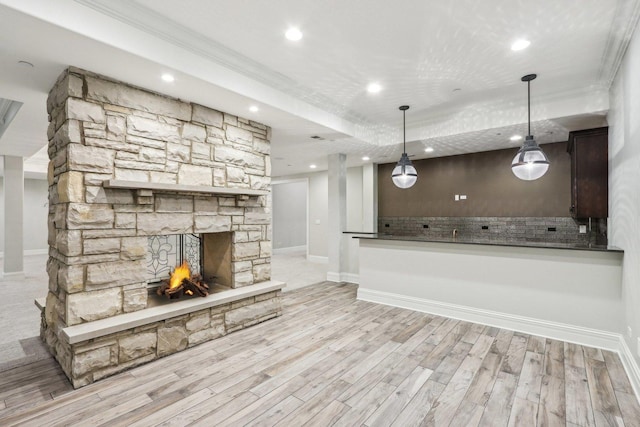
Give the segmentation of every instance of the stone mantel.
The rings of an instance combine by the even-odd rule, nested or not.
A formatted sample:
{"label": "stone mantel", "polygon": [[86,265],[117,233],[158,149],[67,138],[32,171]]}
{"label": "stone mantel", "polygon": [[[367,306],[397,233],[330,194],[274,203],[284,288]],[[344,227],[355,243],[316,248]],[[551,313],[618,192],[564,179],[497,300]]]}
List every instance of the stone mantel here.
{"label": "stone mantel", "polygon": [[266,190],[260,190],[245,188],[236,188],[218,187],[195,185],[186,185],[166,183],[144,182],[120,180],[109,179],[103,182],[103,188],[120,189],[149,190],[157,192],[199,193],[221,195],[254,196],[262,196],[270,193]]}
{"label": "stone mantel", "polygon": [[276,291],[280,291],[286,285],[282,282],[276,281],[266,281],[250,287],[231,289],[215,293],[205,297],[195,297],[173,302],[169,304],[153,307],[104,319],[63,328],[62,332],[71,344],[75,344],[84,341],[123,331],[128,329],[142,326],[205,309]]}

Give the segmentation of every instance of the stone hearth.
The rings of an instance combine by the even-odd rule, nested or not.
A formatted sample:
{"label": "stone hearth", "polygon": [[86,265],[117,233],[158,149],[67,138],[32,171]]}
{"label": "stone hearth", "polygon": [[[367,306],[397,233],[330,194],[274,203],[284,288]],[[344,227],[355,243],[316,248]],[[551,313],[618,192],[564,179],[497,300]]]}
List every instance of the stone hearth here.
{"label": "stone hearth", "polygon": [[[109,375],[280,315],[279,292],[283,284],[270,281],[271,238],[269,128],[256,122],[140,89],[84,70],[70,68],[63,73],[49,94],[47,105],[49,116],[49,262],[49,292],[43,307],[42,337],[76,388]],[[145,268],[149,236],[189,233],[203,235],[203,243],[213,256],[204,259],[204,268],[219,274],[223,291],[196,302],[180,302],[178,306],[149,307]],[[227,267],[221,270],[215,257],[227,256]]]}

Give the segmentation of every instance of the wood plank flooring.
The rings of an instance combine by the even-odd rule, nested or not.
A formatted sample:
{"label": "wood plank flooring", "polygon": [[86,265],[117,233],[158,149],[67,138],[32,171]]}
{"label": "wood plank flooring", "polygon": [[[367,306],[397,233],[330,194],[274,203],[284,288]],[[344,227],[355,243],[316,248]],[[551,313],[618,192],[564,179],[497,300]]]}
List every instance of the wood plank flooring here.
{"label": "wood plank flooring", "polygon": [[283,294],[284,316],[73,391],[54,360],[47,359],[0,373],[0,426],[66,426],[184,426],[420,426],[640,426],[640,407],[617,355],[610,352],[476,324],[355,300],[357,286],[332,284],[327,282]]}

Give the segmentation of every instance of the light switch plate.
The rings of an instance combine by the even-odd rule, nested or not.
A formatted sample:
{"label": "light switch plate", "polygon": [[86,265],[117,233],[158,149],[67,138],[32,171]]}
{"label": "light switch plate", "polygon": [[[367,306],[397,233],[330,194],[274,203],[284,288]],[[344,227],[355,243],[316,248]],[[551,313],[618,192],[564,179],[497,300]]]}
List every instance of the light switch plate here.
{"label": "light switch plate", "polygon": [[585,234],[587,231],[587,226],[585,225],[579,225],[579,233],[581,234]]}
{"label": "light switch plate", "polygon": [[454,194],[454,199],[455,201],[459,201],[460,199],[460,197],[457,193],[455,196]]}
{"label": "light switch plate", "polygon": [[467,195],[460,195],[460,200],[465,200],[467,199]]}

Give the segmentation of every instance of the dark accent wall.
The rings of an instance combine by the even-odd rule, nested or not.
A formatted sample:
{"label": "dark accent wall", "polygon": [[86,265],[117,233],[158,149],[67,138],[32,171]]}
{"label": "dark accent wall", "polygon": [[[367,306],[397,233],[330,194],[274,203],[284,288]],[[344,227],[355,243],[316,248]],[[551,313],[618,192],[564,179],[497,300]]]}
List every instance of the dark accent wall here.
{"label": "dark accent wall", "polygon": [[[378,173],[379,209],[378,216],[384,217],[568,217],[571,199],[570,188],[570,157],[566,150],[566,142],[541,145],[551,163],[549,170],[543,177],[535,181],[521,181],[512,174],[510,164],[518,149],[517,148],[419,160],[413,162],[418,172],[418,181],[412,188],[403,190],[394,186],[391,179],[391,173],[396,163],[380,164]],[[467,195],[467,200],[454,201],[454,194]]]}

